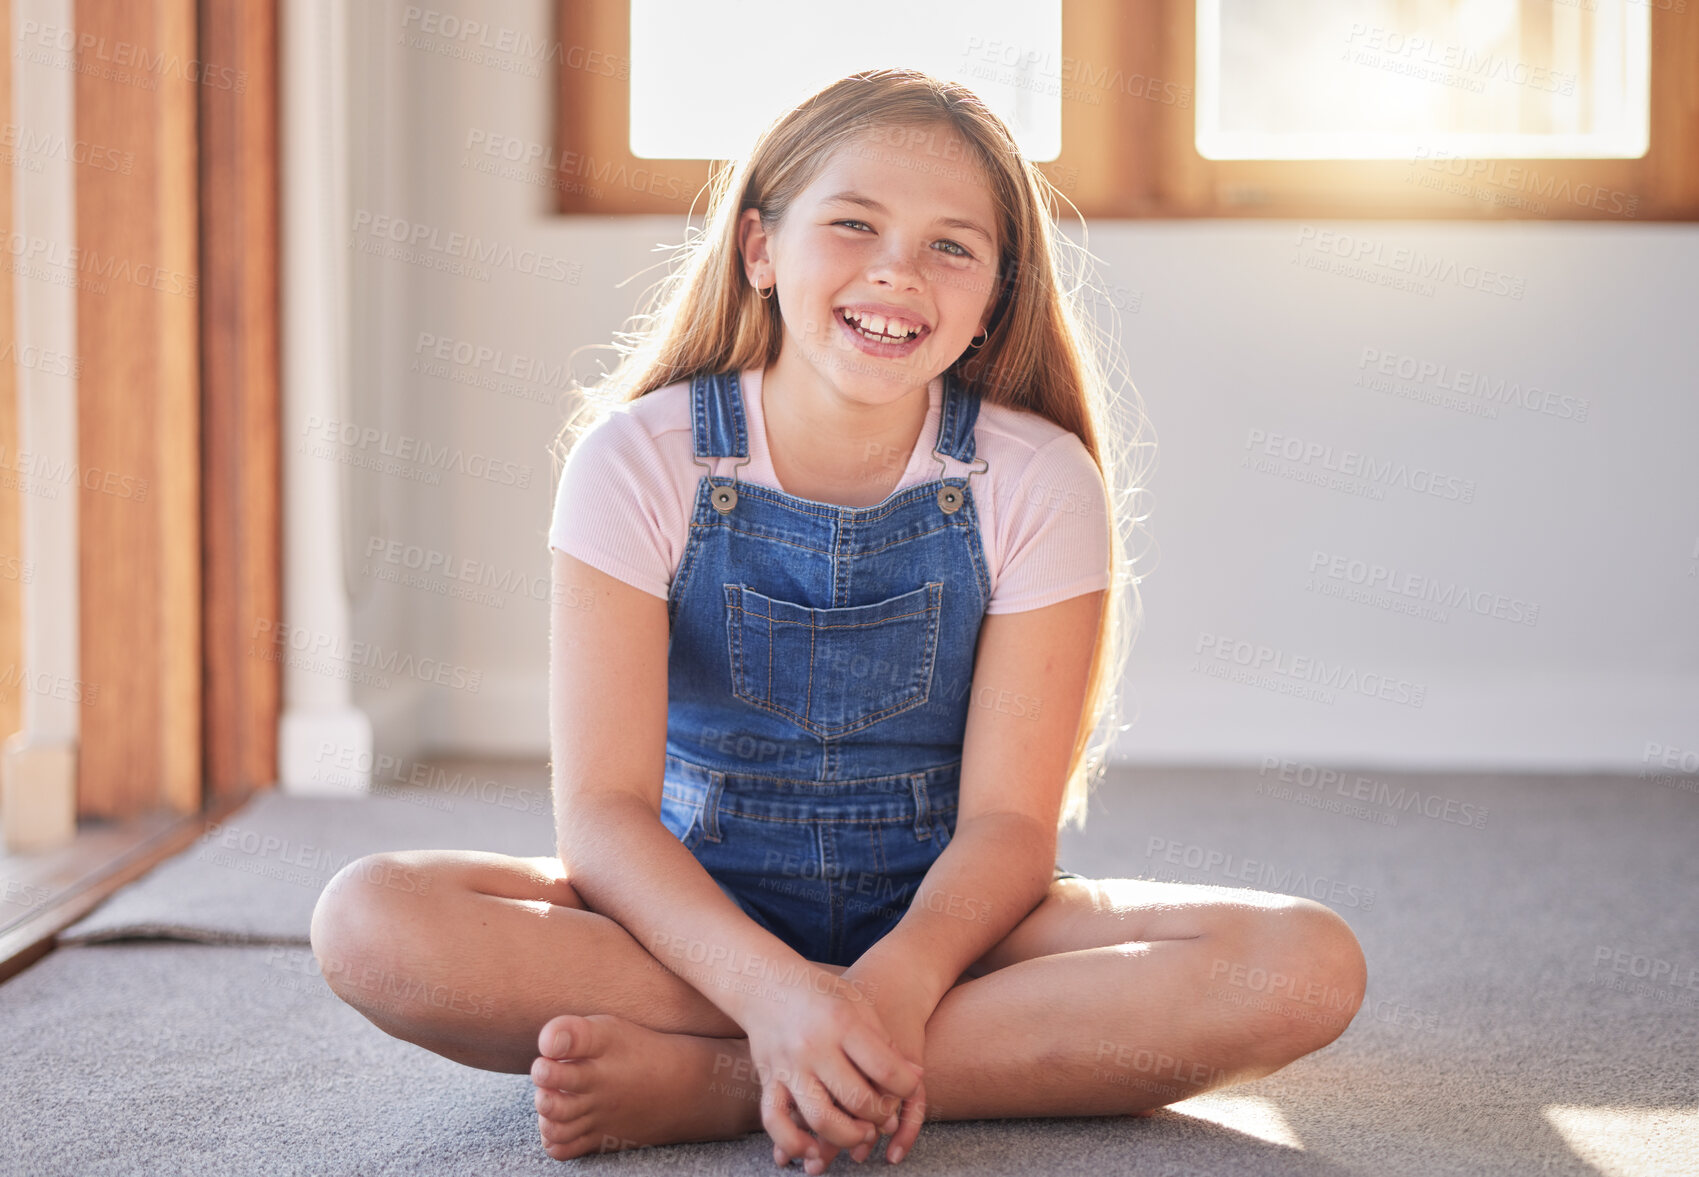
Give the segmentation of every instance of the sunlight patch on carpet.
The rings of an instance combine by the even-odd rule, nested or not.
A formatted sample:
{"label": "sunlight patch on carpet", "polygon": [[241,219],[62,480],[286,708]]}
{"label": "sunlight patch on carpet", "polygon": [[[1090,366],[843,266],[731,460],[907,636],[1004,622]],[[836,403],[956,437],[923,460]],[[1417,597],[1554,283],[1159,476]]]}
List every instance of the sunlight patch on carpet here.
{"label": "sunlight patch on carpet", "polygon": [[1597,1107],[1550,1105],[1542,1112],[1577,1157],[1597,1168],[1604,1177],[1661,1177],[1693,1174],[1694,1157],[1699,1157],[1699,1108]]}
{"label": "sunlight patch on carpet", "polygon": [[1233,1130],[1274,1144],[1297,1149],[1303,1149],[1303,1143],[1276,1104],[1264,1097],[1226,1092],[1209,1092],[1170,1106],[1169,1110],[1216,1123]]}

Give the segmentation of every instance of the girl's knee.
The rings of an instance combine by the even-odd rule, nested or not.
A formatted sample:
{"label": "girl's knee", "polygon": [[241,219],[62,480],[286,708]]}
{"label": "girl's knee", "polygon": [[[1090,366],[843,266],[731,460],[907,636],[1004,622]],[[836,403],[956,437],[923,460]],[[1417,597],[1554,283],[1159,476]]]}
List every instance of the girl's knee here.
{"label": "girl's knee", "polygon": [[1209,991],[1241,1012],[1240,1030],[1263,1066],[1274,1070],[1337,1039],[1355,1018],[1365,995],[1367,972],[1361,946],[1345,920],[1328,907],[1308,899],[1292,898],[1287,902],[1244,915],[1237,923],[1236,934],[1222,937],[1208,965]]}
{"label": "girl's knee", "polygon": [[328,882],[316,901],[309,928],[309,942],[327,981],[337,990],[337,979],[379,951],[410,921],[400,907],[413,904],[432,891],[433,878],[408,851],[369,854],[346,863]]}
{"label": "girl's knee", "polygon": [[1299,940],[1302,945],[1302,956],[1318,976],[1332,984],[1339,992],[1356,997],[1349,1007],[1353,1016],[1360,1004],[1367,984],[1366,959],[1359,941],[1345,919],[1332,909],[1315,901],[1304,899],[1299,902],[1301,911]]}

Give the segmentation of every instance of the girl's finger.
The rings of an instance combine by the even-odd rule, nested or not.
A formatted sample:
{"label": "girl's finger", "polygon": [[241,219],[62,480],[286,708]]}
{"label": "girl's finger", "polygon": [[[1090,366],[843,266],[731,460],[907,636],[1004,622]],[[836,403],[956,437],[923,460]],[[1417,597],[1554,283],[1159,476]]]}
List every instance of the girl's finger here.
{"label": "girl's finger", "polygon": [[[804,1160],[805,1171],[811,1173],[822,1172],[829,1166],[840,1150],[829,1142],[809,1136],[815,1146],[819,1151],[820,1157],[818,1161]],[[800,1110],[793,1106],[790,1112],[791,1118],[806,1135],[808,1131],[806,1124],[802,1122]]]}
{"label": "girl's finger", "polygon": [[835,1103],[830,1092],[817,1076],[809,1076],[808,1095],[798,1097],[797,1102],[805,1120],[824,1142],[829,1142],[841,1148],[851,1148],[865,1140],[866,1124],[849,1115]]}
{"label": "girl's finger", "polygon": [[911,1099],[905,1102],[900,1125],[889,1146],[887,1156],[895,1163],[910,1152],[921,1128],[927,1106],[924,1083],[920,1083]]}
{"label": "girl's finger", "polygon": [[774,1141],[776,1149],[784,1155],[774,1158],[781,1164],[786,1164],[792,1158],[806,1155],[808,1149],[814,1142],[807,1132],[793,1122],[790,1114],[791,1094],[782,1083],[771,1079],[763,1088],[761,1100],[761,1117],[763,1126]]}
{"label": "girl's finger", "polygon": [[843,1054],[821,1069],[821,1077],[832,1099],[856,1124],[859,1132],[871,1127],[877,1135],[880,1126],[900,1105],[900,1100],[877,1089]]}
{"label": "girl's finger", "polygon": [[893,1045],[866,1034],[846,1036],[844,1043],[844,1051],[859,1070],[881,1091],[905,1100],[916,1090],[921,1078],[910,1061]]}

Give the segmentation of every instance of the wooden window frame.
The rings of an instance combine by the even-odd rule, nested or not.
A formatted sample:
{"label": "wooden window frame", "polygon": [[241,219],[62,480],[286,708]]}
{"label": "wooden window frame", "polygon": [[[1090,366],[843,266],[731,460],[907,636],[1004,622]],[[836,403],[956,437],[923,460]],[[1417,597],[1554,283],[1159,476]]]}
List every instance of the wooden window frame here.
{"label": "wooden window frame", "polygon": [[[1058,159],[1035,164],[1084,218],[1204,218],[1209,217],[1474,220],[1699,220],[1699,91],[1684,63],[1699,60],[1699,20],[1692,14],[1651,5],[1651,101],[1648,151],[1639,159],[1479,159],[1464,177],[1473,195],[1461,194],[1446,160],[1207,160],[1195,151],[1195,3],[1191,0],[1063,0],[1062,149]],[[629,152],[630,0],[557,0],[555,212],[562,215],[701,214],[714,160],[639,159]]]}

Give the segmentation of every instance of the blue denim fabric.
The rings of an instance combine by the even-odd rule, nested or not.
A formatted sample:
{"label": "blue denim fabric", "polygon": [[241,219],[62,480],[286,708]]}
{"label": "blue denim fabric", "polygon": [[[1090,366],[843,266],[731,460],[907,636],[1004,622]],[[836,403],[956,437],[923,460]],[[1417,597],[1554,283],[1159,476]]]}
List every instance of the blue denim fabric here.
{"label": "blue denim fabric", "polygon": [[[848,966],[896,924],[955,829],[961,757],[978,635],[991,590],[969,478],[988,465],[973,455],[979,395],[946,372],[933,455],[940,463],[939,478],[899,490],[872,507],[847,507],[804,499],[767,487],[707,473],[699,481],[687,541],[669,595],[669,702],[662,821],[751,918],[812,961]],[[707,470],[711,456],[749,457],[740,377],[734,372],[698,375],[690,382],[694,454]],[[966,471],[947,476],[940,454]]]}

